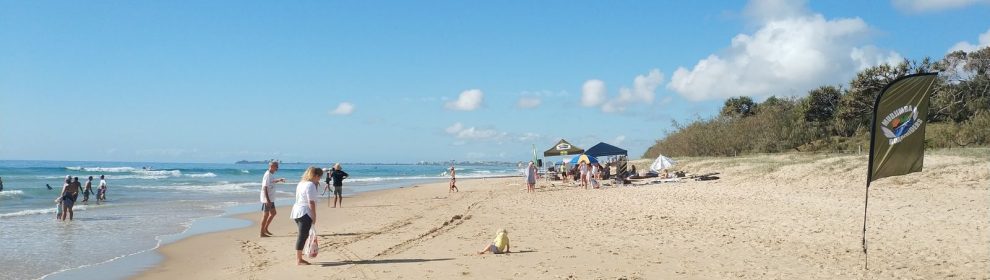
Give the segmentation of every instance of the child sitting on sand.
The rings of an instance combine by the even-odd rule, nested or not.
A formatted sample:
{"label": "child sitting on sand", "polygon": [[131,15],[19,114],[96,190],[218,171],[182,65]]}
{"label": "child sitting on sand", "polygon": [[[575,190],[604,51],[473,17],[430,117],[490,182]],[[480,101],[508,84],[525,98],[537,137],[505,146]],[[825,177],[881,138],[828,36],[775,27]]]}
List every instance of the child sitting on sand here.
{"label": "child sitting on sand", "polygon": [[482,250],[477,253],[480,254],[484,254],[488,252],[495,254],[510,253],[510,248],[508,234],[505,229],[500,229],[497,234],[494,240]]}

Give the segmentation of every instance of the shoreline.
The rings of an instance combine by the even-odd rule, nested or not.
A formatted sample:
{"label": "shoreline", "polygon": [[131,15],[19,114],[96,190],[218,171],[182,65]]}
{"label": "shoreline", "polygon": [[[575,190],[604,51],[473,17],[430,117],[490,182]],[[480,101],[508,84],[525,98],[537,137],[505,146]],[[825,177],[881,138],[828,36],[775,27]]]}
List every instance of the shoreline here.
{"label": "shoreline", "polygon": [[[156,246],[135,252],[124,254],[108,260],[53,272],[41,276],[36,279],[104,279],[108,278],[123,279],[136,277],[161,264],[168,258],[160,252],[161,248],[194,237],[208,234],[242,229],[257,225],[258,219],[250,217],[259,213],[255,208],[257,203],[240,203],[224,207],[222,213],[215,215],[196,218],[190,221],[188,226],[180,232],[156,236],[154,238],[157,242]],[[386,184],[386,188],[352,192],[344,198],[358,197],[363,195],[390,191],[428,182],[411,182],[407,185],[395,184]],[[282,198],[275,201],[281,205],[290,205],[278,208],[279,214],[288,213],[294,200],[290,198]]]}

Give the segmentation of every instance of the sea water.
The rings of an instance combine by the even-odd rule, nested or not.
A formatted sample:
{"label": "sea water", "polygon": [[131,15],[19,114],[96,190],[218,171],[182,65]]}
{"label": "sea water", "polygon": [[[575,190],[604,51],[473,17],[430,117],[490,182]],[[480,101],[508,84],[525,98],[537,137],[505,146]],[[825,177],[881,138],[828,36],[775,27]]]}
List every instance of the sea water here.
{"label": "sea water", "polygon": [[[174,163],[83,162],[38,161],[0,161],[0,175],[5,189],[0,193],[0,265],[0,279],[32,279],[69,274],[73,271],[141,257],[155,261],[161,258],[146,256],[165,241],[170,241],[177,236],[187,236],[194,221],[221,226],[238,224],[216,218],[230,209],[260,208],[259,195],[261,180],[267,166],[263,164],[196,164]],[[395,165],[365,164],[361,165],[344,165],[343,169],[351,175],[344,183],[344,195],[368,191],[444,180],[446,166],[426,165]],[[84,187],[89,176],[94,176],[92,186],[94,191],[99,187],[99,175],[105,175],[108,183],[107,200],[98,204],[94,193],[86,203],[80,193],[75,208],[74,222],[55,221],[55,203],[66,175],[76,176]],[[282,207],[291,203],[296,184],[307,164],[282,164],[275,178],[286,178],[289,183],[276,185],[275,197]],[[518,168],[514,165],[499,166],[458,166],[458,178],[509,176],[518,175]],[[128,275],[111,273],[109,278],[122,278]],[[47,190],[46,184],[52,185],[53,190]]]}

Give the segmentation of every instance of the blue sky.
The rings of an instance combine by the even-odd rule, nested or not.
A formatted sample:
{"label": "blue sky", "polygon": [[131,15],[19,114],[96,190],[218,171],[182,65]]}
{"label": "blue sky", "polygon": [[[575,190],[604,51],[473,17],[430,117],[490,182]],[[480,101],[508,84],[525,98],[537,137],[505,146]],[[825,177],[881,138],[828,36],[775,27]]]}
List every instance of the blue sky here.
{"label": "blue sky", "polygon": [[671,128],[671,122],[714,115],[726,96],[749,95],[761,100],[770,95],[802,95],[813,86],[847,82],[859,68],[904,58],[940,57],[951,49],[990,45],[990,5],[985,1],[740,1],[400,1],[300,1],[287,3],[252,1],[0,1],[0,159],[208,162],[277,158],[289,161],[348,162],[413,162],[421,160],[528,160],[532,144],[542,151],[562,137],[585,148],[602,140],[626,148],[636,157]]}

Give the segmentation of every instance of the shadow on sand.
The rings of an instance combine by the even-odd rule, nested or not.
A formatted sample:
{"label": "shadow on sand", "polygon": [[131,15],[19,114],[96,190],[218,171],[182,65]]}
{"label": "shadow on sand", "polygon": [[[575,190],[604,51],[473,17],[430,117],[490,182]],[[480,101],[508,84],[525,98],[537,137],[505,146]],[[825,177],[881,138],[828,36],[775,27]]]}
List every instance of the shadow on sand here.
{"label": "shadow on sand", "polygon": [[327,262],[313,263],[324,267],[330,267],[346,265],[359,264],[381,264],[404,263],[416,263],[425,262],[442,261],[453,260],[453,258],[443,258],[439,259],[395,259],[373,260],[344,261],[336,262]]}
{"label": "shadow on sand", "polygon": [[522,250],[520,251],[512,251],[509,253],[507,254],[512,254],[527,253],[538,252],[534,250]]}

